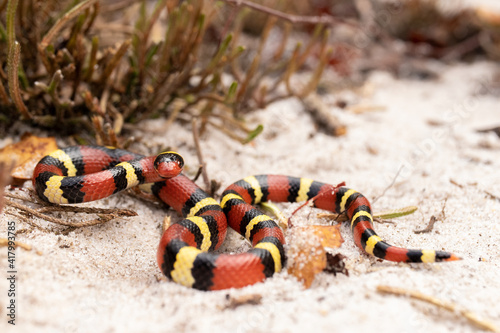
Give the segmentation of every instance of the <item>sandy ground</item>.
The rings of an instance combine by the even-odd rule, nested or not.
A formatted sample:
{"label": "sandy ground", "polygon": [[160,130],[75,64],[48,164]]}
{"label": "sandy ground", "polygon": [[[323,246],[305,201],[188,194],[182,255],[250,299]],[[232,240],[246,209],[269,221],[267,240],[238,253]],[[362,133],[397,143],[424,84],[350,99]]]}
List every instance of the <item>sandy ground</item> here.
{"label": "sandy ground", "polygon": [[[156,250],[163,218],[167,213],[177,219],[176,214],[124,194],[86,205],[129,208],[138,212],[138,217],[118,219],[103,225],[79,229],[63,234],[60,228],[38,220],[54,232],[46,233],[17,221],[17,229],[30,229],[16,238],[33,246],[33,251],[17,250],[16,327],[6,323],[7,279],[0,279],[0,332],[266,332],[361,332],[376,329],[388,332],[472,332],[478,330],[460,316],[408,298],[378,294],[375,287],[385,285],[420,291],[472,311],[500,326],[500,228],[498,217],[500,202],[487,195],[485,190],[500,197],[500,139],[494,134],[476,133],[477,129],[500,124],[499,99],[488,93],[488,83],[499,67],[486,62],[469,65],[433,65],[442,74],[437,81],[398,80],[385,73],[374,73],[363,88],[325,98],[330,106],[340,97],[359,105],[381,106],[380,111],[357,114],[332,107],[332,111],[348,126],[347,136],[336,138],[317,132],[312,121],[296,100],[283,101],[253,115],[247,120],[254,125],[262,123],[266,130],[252,145],[242,146],[213,130],[203,140],[202,145],[210,176],[225,186],[250,174],[273,173],[307,177],[334,184],[343,181],[372,199],[380,195],[400,171],[395,183],[374,205],[374,212],[417,204],[418,213],[396,220],[397,224],[375,224],[380,236],[392,244],[412,248],[446,249],[463,257],[462,261],[440,264],[399,264],[379,261],[362,254],[354,245],[347,225],[341,228],[345,243],[336,251],[345,255],[349,276],[320,273],[310,289],[306,289],[285,271],[262,283],[238,290],[203,292],[188,289],[166,280],[156,266]],[[148,145],[136,146],[138,152],[153,152],[170,145],[184,155],[190,173],[198,167],[190,132],[176,125],[165,133],[161,119],[140,125],[149,132]],[[263,296],[260,304],[229,308],[230,299],[254,294]],[[226,251],[244,251],[249,248],[239,235],[230,232]],[[441,212],[445,203],[445,219],[438,221],[431,233],[415,234],[414,230],[423,229],[431,216]],[[297,224],[322,224],[308,208],[295,218]],[[0,215],[0,237],[5,237],[7,222],[16,219]],[[0,266],[6,272],[7,248],[0,249]],[[285,214],[291,214],[296,205],[281,205]],[[78,221],[82,216],[63,216]],[[464,186],[455,186],[450,179]]]}

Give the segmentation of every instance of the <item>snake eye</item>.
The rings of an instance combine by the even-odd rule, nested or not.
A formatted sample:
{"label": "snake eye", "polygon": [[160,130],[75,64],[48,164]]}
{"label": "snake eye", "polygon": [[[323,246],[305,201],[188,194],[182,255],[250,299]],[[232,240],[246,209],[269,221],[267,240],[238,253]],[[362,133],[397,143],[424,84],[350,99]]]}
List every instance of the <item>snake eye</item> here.
{"label": "snake eye", "polygon": [[154,163],[154,167],[158,174],[163,178],[171,178],[176,176],[181,173],[184,164],[184,160],[180,154],[173,152],[165,152],[160,154],[155,158]]}

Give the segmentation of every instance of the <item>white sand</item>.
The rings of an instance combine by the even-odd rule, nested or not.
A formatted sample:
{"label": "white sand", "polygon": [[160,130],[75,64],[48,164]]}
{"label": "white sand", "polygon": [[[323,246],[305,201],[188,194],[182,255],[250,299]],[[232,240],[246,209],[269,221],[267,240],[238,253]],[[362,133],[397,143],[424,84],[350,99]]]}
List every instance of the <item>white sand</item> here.
{"label": "white sand", "polygon": [[[396,183],[374,205],[374,212],[417,204],[418,213],[397,220],[397,224],[376,224],[375,228],[382,238],[395,245],[416,248],[446,249],[462,256],[464,260],[452,263],[416,265],[381,262],[361,253],[354,245],[348,227],[341,227],[345,242],[336,252],[346,255],[350,276],[320,273],[310,289],[306,290],[292,277],[283,272],[265,282],[239,290],[203,292],[188,289],[166,280],[156,266],[156,251],[163,216],[168,214],[176,218],[176,214],[121,194],[91,205],[135,209],[139,217],[118,219],[104,225],[74,230],[66,235],[57,233],[61,228],[38,221],[55,232],[45,233],[19,222],[16,228],[33,230],[19,235],[18,240],[33,245],[34,251],[17,250],[16,263],[18,271],[16,328],[6,324],[7,281],[0,278],[0,332],[21,332],[298,332],[311,331],[328,332],[377,330],[391,332],[472,332],[477,330],[458,315],[407,298],[377,294],[375,288],[380,284],[417,290],[475,312],[500,326],[500,228],[498,217],[500,202],[487,197],[485,190],[500,196],[500,139],[493,134],[478,134],[476,129],[500,124],[498,96],[477,94],[481,82],[488,82],[499,67],[491,63],[477,63],[472,65],[436,66],[442,74],[440,80],[428,82],[397,80],[384,73],[375,73],[362,90],[356,93],[346,92],[346,98],[357,103],[383,106],[386,110],[359,115],[331,108],[348,126],[348,135],[336,138],[317,133],[311,120],[296,100],[283,101],[251,115],[248,120],[253,125],[263,123],[266,131],[250,145],[244,146],[229,140],[221,133],[211,130],[202,143],[210,176],[225,186],[250,174],[273,173],[308,177],[335,184],[343,181],[372,199],[380,194],[391,182],[398,170],[403,167]],[[184,155],[191,173],[198,167],[190,132],[176,125],[165,133],[161,119],[142,124],[154,137],[143,141],[149,144],[136,149],[155,151],[170,145]],[[261,304],[228,309],[229,298],[253,294],[262,295]],[[415,234],[413,230],[425,228],[431,215],[438,215],[446,198],[446,219],[436,223],[431,233]],[[248,246],[236,233],[230,233],[229,250],[234,251],[248,250]],[[326,223],[315,218],[306,208],[295,220],[299,224]],[[14,218],[2,215],[0,219],[0,237],[6,237],[6,222]],[[6,271],[7,249],[0,249],[1,268]],[[296,206],[282,205],[285,214],[290,214]],[[443,126],[430,126],[428,120],[439,121]],[[450,183],[450,178],[465,186],[461,188]],[[337,95],[326,100],[333,105]]]}

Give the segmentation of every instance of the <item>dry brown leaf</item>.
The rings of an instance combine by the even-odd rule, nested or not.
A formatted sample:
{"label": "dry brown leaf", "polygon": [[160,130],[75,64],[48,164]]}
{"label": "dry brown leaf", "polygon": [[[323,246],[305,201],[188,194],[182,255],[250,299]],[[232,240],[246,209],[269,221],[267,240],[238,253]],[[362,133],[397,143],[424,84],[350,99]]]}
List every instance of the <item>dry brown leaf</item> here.
{"label": "dry brown leaf", "polygon": [[58,149],[55,139],[53,137],[41,138],[28,133],[24,134],[19,142],[12,144],[0,149],[0,161],[15,161],[15,166],[11,173],[12,179],[13,177],[12,185],[18,185],[32,178],[33,171],[36,164],[42,157]]}
{"label": "dry brown leaf", "polygon": [[325,247],[334,248],[338,248],[343,242],[338,225],[332,226],[316,226],[298,227],[293,230],[297,239],[295,250],[290,251],[291,264],[288,269],[288,273],[295,276],[298,280],[302,282],[306,288],[309,288],[314,280],[316,274],[324,270],[327,264],[327,259]]}

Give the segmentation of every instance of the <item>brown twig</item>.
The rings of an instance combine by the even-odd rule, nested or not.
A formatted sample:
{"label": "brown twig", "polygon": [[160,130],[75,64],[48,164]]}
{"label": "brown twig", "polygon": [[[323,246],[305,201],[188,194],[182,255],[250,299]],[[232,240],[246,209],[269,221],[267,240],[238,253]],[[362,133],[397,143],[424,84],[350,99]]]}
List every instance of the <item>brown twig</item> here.
{"label": "brown twig", "polygon": [[[26,201],[32,202],[32,199],[28,197],[23,196],[10,193],[6,192],[4,195],[4,196],[9,198],[21,200]],[[39,200],[37,199],[36,199],[37,201]],[[38,201],[41,202],[41,201],[42,200]],[[37,198],[39,197],[34,197]]]}
{"label": "brown twig", "polygon": [[494,332],[500,332],[499,328],[495,325],[487,320],[479,319],[477,315],[470,311],[464,309],[460,309],[456,304],[450,302],[446,302],[437,298],[412,290],[388,286],[380,285],[377,288],[377,292],[381,293],[401,296],[405,296],[411,298],[426,302],[456,314],[459,314],[468,320],[472,324],[479,328],[489,331]]}
{"label": "brown twig", "polygon": [[482,133],[486,133],[491,132],[495,133],[499,138],[500,136],[500,126],[494,126],[496,127],[491,127],[480,129],[479,129],[475,132]]}
{"label": "brown twig", "polygon": [[85,0],[77,5],[71,9],[64,15],[60,18],[57,21],[47,33],[43,38],[39,45],[39,50],[41,54],[43,54],[48,45],[51,43],[54,38],[63,27],[71,20],[82,13],[86,9],[98,1],[96,0]]}
{"label": "brown twig", "polygon": [[315,216],[318,218],[325,218],[333,220],[337,222],[344,222],[348,221],[347,215],[343,213],[342,214],[330,213],[319,213]]}
{"label": "brown twig", "polygon": [[135,4],[136,0],[116,0],[109,2],[105,2],[102,6],[102,10],[100,10],[104,13],[110,13],[123,10],[131,6],[134,2]]}
{"label": "brown twig", "polygon": [[57,211],[78,213],[93,214],[113,214],[123,216],[137,216],[137,213],[131,210],[125,209],[106,208],[88,207],[68,206],[50,205],[37,209],[38,212],[43,213],[55,212]]}
{"label": "brown twig", "polygon": [[127,39],[122,43],[109,62],[103,71],[101,76],[99,80],[101,83],[105,84],[109,77],[113,72],[120,62],[120,61],[125,54],[129,47],[131,43],[131,39]]}
{"label": "brown twig", "polygon": [[421,230],[415,230],[414,232],[415,234],[428,233],[432,231],[435,223],[439,220],[443,221],[446,217],[445,213],[445,209],[448,198],[449,197],[446,197],[443,203],[441,212],[440,213],[437,218],[436,216],[432,215],[426,228],[425,228]]}
{"label": "brown twig", "polygon": [[374,198],[371,202],[372,205],[382,197],[383,197],[388,190],[394,185],[397,179],[403,168],[403,166],[401,166],[398,170],[396,174],[389,185],[383,190],[381,194]]}
{"label": "brown twig", "polygon": [[341,23],[352,25],[349,21],[336,17],[328,15],[316,16],[305,16],[289,14],[285,13],[281,11],[264,6],[254,2],[243,0],[222,0],[231,5],[239,6],[243,6],[265,13],[279,18],[295,24],[301,23],[314,24],[335,25]]}
{"label": "brown twig", "polygon": [[500,201],[500,197],[486,190],[484,190],[482,191],[490,197],[490,198],[495,200]]}
{"label": "brown twig", "polygon": [[165,10],[166,0],[162,0],[157,3],[154,11],[149,16],[148,22],[145,22],[146,24],[145,30],[136,32],[141,34],[137,36],[139,40],[137,47],[138,69],[138,80],[140,85],[142,85],[144,81],[144,74],[146,58],[149,42],[150,37],[153,27],[158,20],[163,10]]}
{"label": "brown twig", "polygon": [[202,174],[202,170],[203,168],[204,167],[200,166],[199,167],[196,174],[195,175],[192,179],[193,182],[196,182],[201,174]]}
{"label": "brown twig", "polygon": [[[337,222],[344,222],[348,221],[347,215],[344,213],[340,214],[328,213],[318,213],[316,218],[326,218],[334,220]],[[385,223],[392,224],[397,224],[393,221],[376,217],[374,217],[372,221],[383,224]]]}
{"label": "brown twig", "polygon": [[106,134],[106,139],[105,144],[108,146],[116,147],[120,147],[117,136],[113,128],[110,124],[111,123],[105,123],[103,127]]}
{"label": "brown twig", "polygon": [[462,59],[464,55],[480,47],[481,45],[479,36],[481,35],[478,33],[453,46],[446,48],[440,52],[441,59],[444,61],[449,61],[457,59]]}
{"label": "brown twig", "polygon": [[13,212],[9,210],[6,210],[5,213],[6,214],[10,215],[19,219],[27,224],[28,224],[44,232],[49,233],[52,231],[39,225],[35,223],[30,219],[24,216],[17,213]]}
{"label": "brown twig", "polygon": [[214,122],[210,120],[207,120],[206,123],[222,132],[229,137],[236,141],[243,143],[245,139],[241,137],[232,131],[225,127]]}
{"label": "brown twig", "polygon": [[91,49],[88,64],[88,66],[85,73],[84,80],[88,81],[90,82],[92,78],[92,74],[94,73],[94,69],[96,65],[97,61],[97,55],[99,43],[99,39],[96,35],[92,38],[91,45]]}
{"label": "brown twig", "polygon": [[202,174],[206,190],[210,189],[210,180],[208,174],[206,170],[206,164],[204,161],[199,140],[199,134],[197,124],[197,118],[193,118],[191,124],[192,125],[193,139],[195,144],[197,155],[198,161],[201,168]]}
{"label": "brown twig", "polygon": [[338,118],[331,114],[329,109],[321,99],[319,95],[315,93],[313,93],[308,96],[302,99],[303,104],[304,103],[306,111],[308,111],[313,119],[315,120],[316,124],[326,132],[326,134],[334,136],[341,136],[347,133],[346,126],[339,122]]}
{"label": "brown twig", "polygon": [[246,99],[251,91],[251,89],[248,89],[249,85],[251,84],[254,77],[261,62],[262,56],[262,52],[272,29],[276,23],[276,18],[272,18],[267,20],[260,37],[259,45],[254,57],[247,71],[244,80],[238,85],[240,86],[236,95],[236,101],[240,104],[245,99]]}
{"label": "brown twig", "polygon": [[224,307],[224,309],[235,309],[240,306],[245,305],[257,305],[261,304],[262,296],[263,295],[257,294],[252,294],[237,296],[233,296],[231,297],[228,293],[226,298],[228,302]]}
{"label": "brown twig", "polygon": [[166,215],[163,220],[162,223],[162,233],[163,233],[170,227],[172,223],[171,218],[171,216]]}
{"label": "brown twig", "polygon": [[464,185],[463,185],[459,183],[453,179],[449,179],[450,183],[460,188],[464,188]]}
{"label": "brown twig", "polygon": [[59,122],[63,121],[64,111],[64,109],[57,92],[57,88],[59,84],[63,78],[62,72],[61,70],[57,70],[53,75],[48,87],[47,88],[47,92],[51,97],[55,107],[56,111],[56,118]]}
{"label": "brown twig", "polygon": [[432,231],[435,223],[436,223],[437,219],[434,215],[432,215],[427,226],[423,229],[419,230],[415,230],[414,233],[416,234],[427,233]]}

